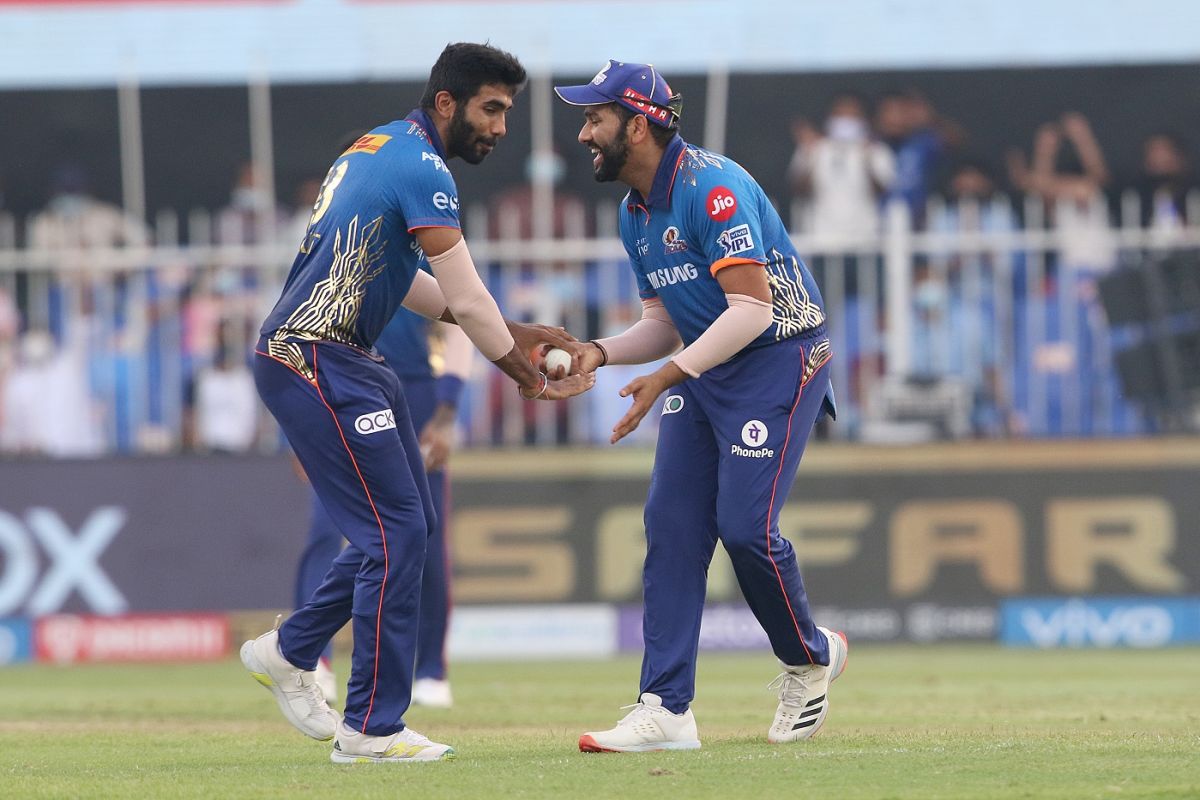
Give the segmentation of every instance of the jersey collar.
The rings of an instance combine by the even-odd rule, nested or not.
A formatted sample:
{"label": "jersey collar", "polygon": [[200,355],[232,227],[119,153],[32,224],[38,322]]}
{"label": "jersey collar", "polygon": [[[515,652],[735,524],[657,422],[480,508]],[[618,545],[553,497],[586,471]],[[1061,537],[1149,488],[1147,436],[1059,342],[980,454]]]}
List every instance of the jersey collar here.
{"label": "jersey collar", "polygon": [[677,133],[668,143],[658,166],[651,188],[648,199],[644,199],[636,189],[631,189],[629,196],[629,207],[656,208],[669,208],[675,177],[687,146],[684,140]]}
{"label": "jersey collar", "polygon": [[436,127],[426,112],[422,109],[418,108],[413,110],[405,119],[418,125],[425,132],[427,137],[438,155],[446,162],[447,156]]}

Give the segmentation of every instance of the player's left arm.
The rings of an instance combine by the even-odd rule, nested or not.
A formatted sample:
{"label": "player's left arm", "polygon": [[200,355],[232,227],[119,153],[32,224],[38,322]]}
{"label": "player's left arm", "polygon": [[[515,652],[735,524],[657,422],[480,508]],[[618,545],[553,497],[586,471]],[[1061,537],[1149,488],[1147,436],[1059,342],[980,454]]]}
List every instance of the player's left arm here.
{"label": "player's left arm", "polygon": [[727,264],[716,273],[715,277],[725,293],[729,306],[702,335],[654,373],[637,377],[620,391],[621,397],[634,397],[633,405],[614,427],[611,442],[615,443],[636,429],[662,392],[727,360],[742,350],[772,324],[771,294],[764,265],[744,259],[740,263]]}

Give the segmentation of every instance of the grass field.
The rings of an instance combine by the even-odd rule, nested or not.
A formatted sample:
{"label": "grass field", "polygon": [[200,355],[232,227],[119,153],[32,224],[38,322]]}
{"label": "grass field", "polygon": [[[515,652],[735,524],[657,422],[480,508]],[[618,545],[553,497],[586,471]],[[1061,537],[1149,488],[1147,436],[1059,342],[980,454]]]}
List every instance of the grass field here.
{"label": "grass field", "polygon": [[210,665],[27,667],[0,670],[0,797],[259,798],[707,798],[1200,798],[1200,650],[1026,652],[988,647],[853,647],[849,667],[832,691],[830,717],[822,734],[811,742],[777,746],[764,741],[776,701],[764,687],[776,673],[769,656],[703,656],[695,711],[704,747],[701,751],[634,755],[579,754],[575,745],[580,731],[610,726],[636,691],[638,662],[460,664],[454,668],[455,710],[409,712],[412,727],[456,746],[460,757],[455,762],[413,765],[332,765],[327,745],[306,739],[283,722],[271,698],[232,660]]}

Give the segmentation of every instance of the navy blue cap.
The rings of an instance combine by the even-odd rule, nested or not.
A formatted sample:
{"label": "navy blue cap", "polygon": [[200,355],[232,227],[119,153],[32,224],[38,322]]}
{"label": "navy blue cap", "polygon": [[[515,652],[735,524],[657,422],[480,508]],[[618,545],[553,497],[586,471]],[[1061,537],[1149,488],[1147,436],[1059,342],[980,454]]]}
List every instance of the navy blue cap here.
{"label": "navy blue cap", "polygon": [[637,113],[645,115],[650,121],[667,128],[677,127],[680,111],[678,102],[665,79],[652,65],[629,63],[609,60],[588,85],[554,87],[555,91],[561,99],[571,105],[584,106],[605,104],[617,102]]}

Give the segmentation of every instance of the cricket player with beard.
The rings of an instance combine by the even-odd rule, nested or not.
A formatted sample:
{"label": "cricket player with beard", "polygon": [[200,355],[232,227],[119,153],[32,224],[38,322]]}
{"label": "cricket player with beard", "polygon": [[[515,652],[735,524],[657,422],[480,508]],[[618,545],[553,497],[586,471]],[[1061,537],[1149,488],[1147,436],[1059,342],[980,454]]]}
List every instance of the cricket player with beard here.
{"label": "cricket player with beard", "polygon": [[[349,542],[309,600],[278,628],[242,645],[242,663],[274,696],[287,721],[312,738],[334,741],[331,758],[336,763],[436,761],[454,757],[454,749],[407,728],[403,718],[411,699],[423,562],[435,514],[419,446],[399,380],[374,349],[375,340],[401,304],[431,319],[457,323],[481,352],[515,381],[525,399],[565,399],[588,389],[593,379],[582,374],[551,381],[531,364],[528,354],[544,343],[566,346],[571,341],[556,329],[506,322],[478,275],[460,231],[458,192],[447,163],[456,157],[477,165],[506,133],[506,116],[527,75],[515,57],[487,45],[460,43],[447,46],[434,65],[420,106],[405,118],[370,130],[334,161],[321,189],[304,239],[277,304],[263,324],[254,366],[258,392],[286,435],[326,512]],[[328,641],[349,621],[354,641],[344,719],[332,712],[315,680],[314,669]],[[432,276],[419,268],[427,260]]]}
{"label": "cricket player with beard", "polygon": [[829,375],[831,352],[820,290],[795,250],[782,221],[754,179],[733,160],[686,143],[678,134],[681,100],[652,65],[610,61],[588,85],[555,87],[561,100],[583,108],[584,123],[577,139],[591,150],[596,180],[621,182],[631,187],[619,209],[620,232],[640,289],[643,318],[618,336],[570,345],[576,372],[586,373],[608,364],[644,364],[674,354],[658,371],[636,378],[620,391],[634,403],[613,429],[613,443],[632,432],[662,394],[667,392],[644,518],[647,540],[644,574],[644,656],[637,704],[613,729],[583,733],[578,745],[584,752],[620,752],[700,748],[700,740],[692,710],[698,642],[708,569],[718,538],[730,556],[742,593],[767,634],[783,671],[772,685],[779,689],[779,703],[767,737],[772,743],[807,739],[818,731],[826,718],[830,685],[846,665],[848,648],[845,636],[815,625],[792,545],[779,534],[778,521],[811,430],[821,412],[835,413]]}

